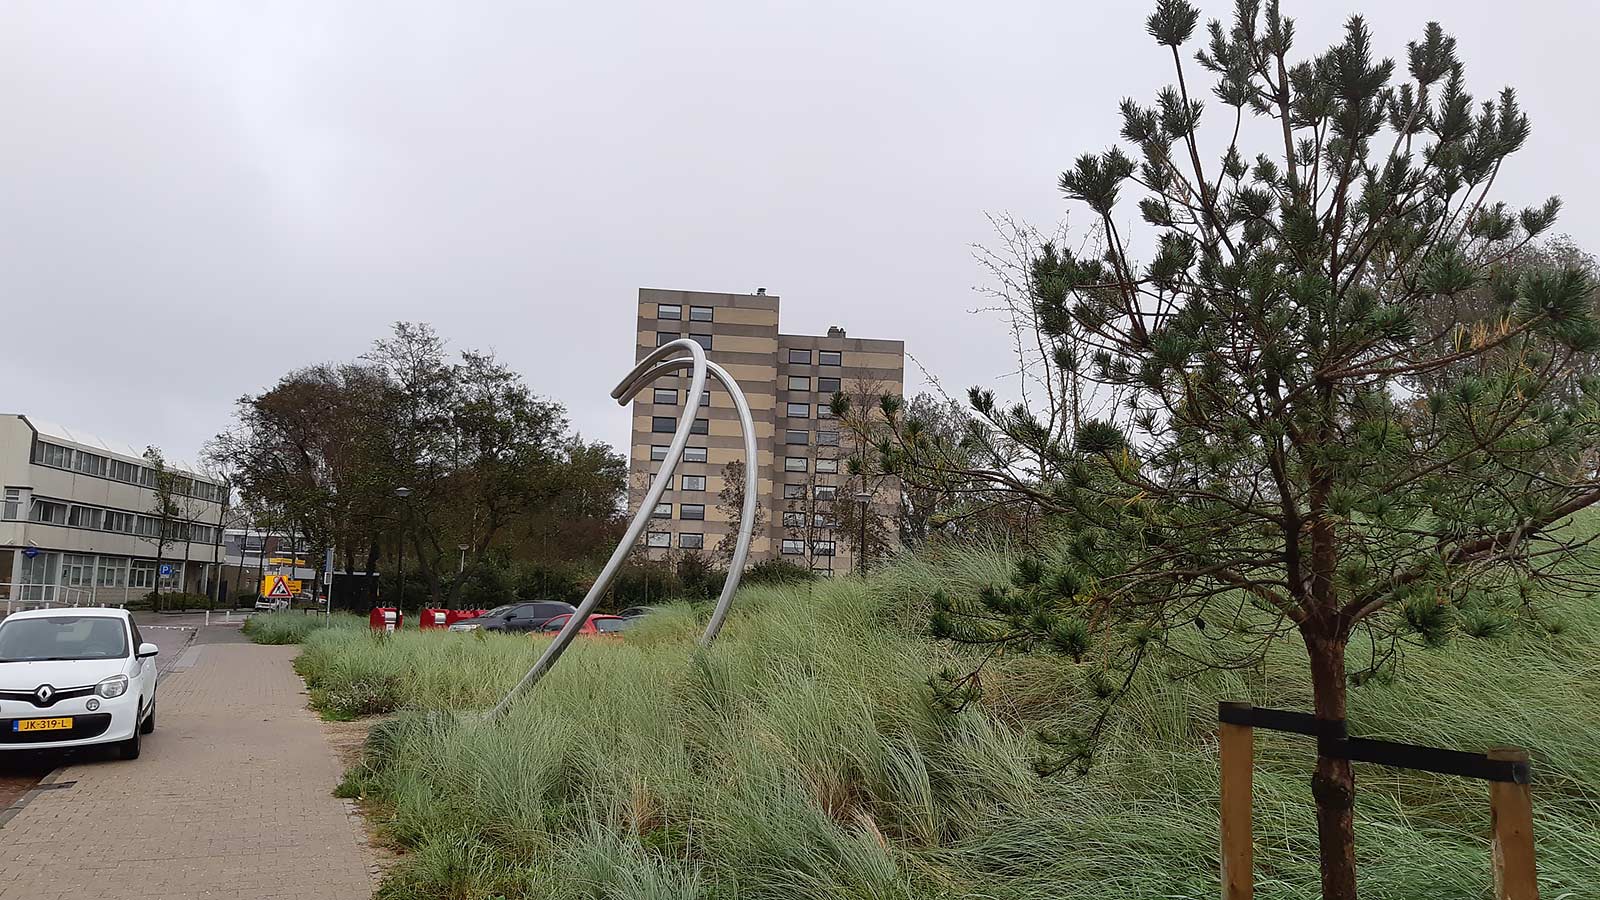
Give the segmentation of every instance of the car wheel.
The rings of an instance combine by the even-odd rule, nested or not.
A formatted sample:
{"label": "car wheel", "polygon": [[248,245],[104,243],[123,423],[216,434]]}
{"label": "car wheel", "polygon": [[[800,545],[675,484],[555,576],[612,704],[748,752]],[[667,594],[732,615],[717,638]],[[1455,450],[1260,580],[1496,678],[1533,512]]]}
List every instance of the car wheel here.
{"label": "car wheel", "polygon": [[140,734],[150,734],[155,730],[156,724],[156,709],[153,701],[151,707],[148,717],[141,723],[139,730]]}
{"label": "car wheel", "polygon": [[141,753],[141,734],[144,730],[142,726],[136,728],[132,737],[122,742],[120,746],[121,758],[125,760],[135,760],[139,758]]}

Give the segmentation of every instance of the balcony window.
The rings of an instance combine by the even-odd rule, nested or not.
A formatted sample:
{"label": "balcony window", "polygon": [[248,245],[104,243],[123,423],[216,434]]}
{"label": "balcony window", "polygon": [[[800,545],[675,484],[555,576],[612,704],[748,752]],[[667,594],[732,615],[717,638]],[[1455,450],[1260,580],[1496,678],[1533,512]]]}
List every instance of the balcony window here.
{"label": "balcony window", "polygon": [[819,352],[819,364],[825,366],[838,366],[842,365],[842,355],[840,351],[828,351],[824,350]]}
{"label": "balcony window", "polygon": [[657,309],[657,319],[676,320],[681,320],[682,316],[682,309],[681,305],[673,304],[658,304]]}

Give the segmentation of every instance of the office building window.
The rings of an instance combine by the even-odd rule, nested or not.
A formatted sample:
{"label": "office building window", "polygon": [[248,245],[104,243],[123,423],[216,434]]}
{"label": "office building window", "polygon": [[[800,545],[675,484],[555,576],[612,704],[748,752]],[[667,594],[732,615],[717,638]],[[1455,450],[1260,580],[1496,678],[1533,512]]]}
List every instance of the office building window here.
{"label": "office building window", "polygon": [[708,322],[713,321],[714,308],[707,306],[691,306],[690,311],[690,317],[691,321],[699,321]]}
{"label": "office building window", "polygon": [[655,404],[674,405],[678,404],[678,391],[674,389],[655,388],[653,392],[653,401]]}
{"label": "office building window", "polygon": [[816,460],[816,472],[823,474],[833,474],[839,471],[838,459],[833,459],[820,458]]}
{"label": "office building window", "polygon": [[135,484],[139,483],[139,465],[121,460],[113,459],[109,461],[108,476],[114,480]]}
{"label": "office building window", "polygon": [[840,351],[828,351],[824,350],[819,352],[819,364],[825,366],[838,366],[842,365],[842,355]]}
{"label": "office building window", "polygon": [[683,462],[700,463],[705,463],[707,460],[707,448],[703,447],[691,447],[685,447],[683,458]]}
{"label": "office building window", "polygon": [[791,418],[810,418],[810,405],[805,403],[791,403],[786,403],[786,415]]}
{"label": "office building window", "polygon": [[829,485],[818,485],[815,489],[815,499],[819,501],[831,501],[835,499],[838,487]]}
{"label": "office building window", "polygon": [[702,504],[680,504],[679,511],[679,518],[682,520],[703,520],[705,517],[705,506]]}
{"label": "office building window", "polygon": [[148,537],[157,537],[162,529],[160,520],[152,517],[144,516],[141,515],[136,517],[135,528],[135,533],[141,536]]}
{"label": "office building window", "polygon": [[156,474],[154,469],[141,467],[139,471],[139,483],[145,487],[154,488],[156,484]]}
{"label": "office building window", "polygon": [[806,472],[808,469],[808,461],[806,457],[786,457],[784,463],[784,470],[790,472]]}
{"label": "office building window", "polygon": [[134,561],[130,563],[128,578],[128,587],[132,589],[140,589],[149,590],[155,587],[158,569],[155,561]]}
{"label": "office building window", "polygon": [[652,432],[657,433],[671,433],[676,430],[677,420],[675,417],[665,416],[652,417]]}
{"label": "office building window", "polygon": [[76,461],[75,468],[77,472],[105,477],[109,460],[105,457],[80,451],[76,455]]}
{"label": "office building window", "polygon": [[700,344],[705,350],[709,351],[713,349],[713,339],[711,334],[691,334],[691,339]]}
{"label": "office building window", "polygon": [[682,309],[681,305],[673,304],[658,304],[657,309],[657,318],[669,320],[681,320],[682,316]]}
{"label": "office building window", "polygon": [[704,418],[698,418],[693,421],[691,429],[691,434],[704,435],[709,434],[709,420]]}
{"label": "office building window", "polygon": [[711,391],[708,389],[702,393],[699,403],[699,406],[704,407],[709,407],[711,404]]}
{"label": "office building window", "polygon": [[668,445],[652,445],[650,448],[650,461],[661,461],[665,460],[669,449]]}
{"label": "office building window", "polygon": [[785,443],[793,445],[808,445],[810,433],[806,430],[792,429],[785,429]]}
{"label": "office building window", "polygon": [[784,499],[805,499],[807,492],[807,486],[804,484],[783,484],[783,495]]}
{"label": "office building window", "polygon": [[826,446],[837,447],[840,443],[840,433],[837,431],[819,431],[817,442],[818,446]]}
{"label": "office building window", "polygon": [[809,376],[794,376],[790,375],[787,380],[787,389],[791,391],[809,391],[811,388],[811,382]]}
{"label": "office building window", "polygon": [[67,469],[72,468],[73,454],[73,449],[62,446],[41,441],[36,443],[35,462],[43,465]]}
{"label": "office building window", "polygon": [[704,533],[681,533],[679,536],[679,547],[683,549],[702,549],[704,546]]}
{"label": "office building window", "polygon": [[840,391],[841,387],[841,379],[830,377],[819,377],[817,380],[817,390],[819,393],[832,394]]}
{"label": "office building window", "polygon": [[832,407],[831,402],[827,403],[819,403],[816,410],[818,419],[830,419],[835,418]]}
{"label": "office building window", "polygon": [[835,542],[831,541],[816,541],[812,543],[813,554],[819,556],[831,556],[835,555]]}
{"label": "office building window", "polygon": [[791,364],[802,364],[809,365],[811,362],[811,350],[807,349],[790,349],[788,352],[788,362]]}
{"label": "office building window", "polygon": [[706,488],[706,476],[702,475],[681,475],[680,489],[687,491],[704,491]]}
{"label": "office building window", "polygon": [[103,526],[105,531],[130,534],[134,532],[136,516],[131,513],[108,510],[105,514]]}
{"label": "office building window", "polygon": [[62,585],[69,587],[87,587],[91,586],[95,577],[95,557],[91,555],[63,554],[60,575]]}
{"label": "office building window", "polygon": [[783,539],[781,547],[781,552],[785,555],[804,555],[804,540],[794,539]]}
{"label": "office building window", "polygon": [[652,517],[655,518],[670,519],[672,515],[672,503],[659,503],[653,508]]}
{"label": "office building window", "polygon": [[70,512],[68,524],[73,527],[100,530],[103,519],[103,511],[97,508],[73,505]]}
{"label": "office building window", "polygon": [[66,504],[58,503],[35,498],[32,502],[29,518],[30,521],[47,524],[66,525],[68,516],[68,508]]}
{"label": "office building window", "polygon": [[647,535],[647,547],[654,548],[670,548],[671,544],[671,532],[649,532]]}
{"label": "office building window", "polygon": [[674,332],[656,332],[656,346],[659,347],[678,339],[681,335]]}
{"label": "office building window", "polygon": [[800,528],[805,527],[806,520],[806,516],[804,512],[784,512],[782,516],[782,526],[788,528]]}
{"label": "office building window", "polygon": [[22,488],[5,488],[3,506],[0,506],[0,519],[9,520],[16,520],[21,517],[22,499]]}
{"label": "office building window", "polygon": [[99,556],[98,563],[97,583],[99,587],[116,588],[122,587],[126,584],[128,563],[126,558]]}

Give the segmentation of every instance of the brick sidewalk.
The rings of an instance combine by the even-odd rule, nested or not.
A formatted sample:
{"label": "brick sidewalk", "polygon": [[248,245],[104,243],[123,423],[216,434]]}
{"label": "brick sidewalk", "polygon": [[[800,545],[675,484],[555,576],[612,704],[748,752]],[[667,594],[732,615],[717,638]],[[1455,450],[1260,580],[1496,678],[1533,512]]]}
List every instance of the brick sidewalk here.
{"label": "brick sidewalk", "polygon": [[183,665],[160,683],[157,730],[146,738],[139,761],[89,759],[55,774],[52,783],[77,782],[65,789],[37,791],[0,830],[0,900],[123,900],[127,898],[292,898],[296,900],[367,900],[375,887],[361,825],[347,803],[330,795],[342,772],[315,716],[306,709],[301,681],[289,665],[298,648],[203,642],[189,648]]}

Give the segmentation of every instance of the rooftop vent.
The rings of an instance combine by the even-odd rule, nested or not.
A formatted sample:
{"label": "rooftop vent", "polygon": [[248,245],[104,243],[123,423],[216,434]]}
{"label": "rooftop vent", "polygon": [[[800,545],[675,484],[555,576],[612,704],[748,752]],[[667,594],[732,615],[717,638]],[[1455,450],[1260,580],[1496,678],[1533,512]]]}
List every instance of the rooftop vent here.
{"label": "rooftop vent", "polygon": [[755,296],[766,296],[766,287],[758,287],[755,291]]}
{"label": "rooftop vent", "polygon": [[828,329],[827,336],[830,338],[842,338],[846,337],[846,330],[839,326],[832,326]]}

